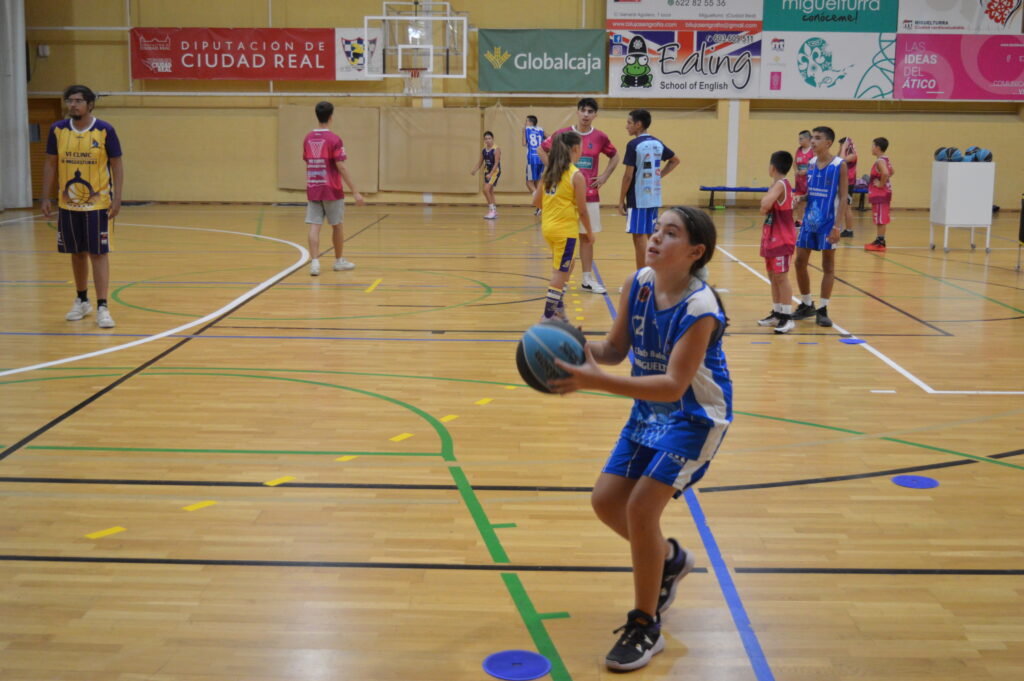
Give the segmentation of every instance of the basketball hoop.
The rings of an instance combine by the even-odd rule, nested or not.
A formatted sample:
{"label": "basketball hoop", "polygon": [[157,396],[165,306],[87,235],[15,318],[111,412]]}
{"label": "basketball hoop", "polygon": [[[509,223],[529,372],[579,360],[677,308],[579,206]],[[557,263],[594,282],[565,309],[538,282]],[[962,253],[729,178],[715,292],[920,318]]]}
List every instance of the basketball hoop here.
{"label": "basketball hoop", "polygon": [[405,76],[405,83],[403,93],[410,96],[422,96],[425,92],[425,79],[421,77],[422,73],[420,69],[403,69]]}

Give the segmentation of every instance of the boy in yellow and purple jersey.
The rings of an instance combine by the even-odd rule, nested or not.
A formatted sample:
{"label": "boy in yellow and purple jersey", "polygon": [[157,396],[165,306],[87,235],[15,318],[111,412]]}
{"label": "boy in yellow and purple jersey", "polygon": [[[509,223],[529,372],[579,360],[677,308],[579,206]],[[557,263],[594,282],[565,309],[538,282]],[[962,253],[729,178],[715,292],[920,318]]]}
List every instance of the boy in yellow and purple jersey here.
{"label": "boy in yellow and purple jersey", "polygon": [[122,150],[114,128],[108,123],[92,116],[96,95],[85,85],[71,85],[63,92],[63,99],[68,108],[69,118],[53,123],[49,132],[43,178],[43,195],[41,209],[45,217],[53,217],[51,201],[55,180],[59,182],[58,219],[58,252],[71,254],[77,297],[71,309],[64,317],[69,321],[80,320],[93,310],[87,294],[90,260],[97,297],[96,322],[102,329],[116,326],[107,308],[107,295],[109,284],[109,240],[108,223],[114,219],[120,210],[123,179]]}

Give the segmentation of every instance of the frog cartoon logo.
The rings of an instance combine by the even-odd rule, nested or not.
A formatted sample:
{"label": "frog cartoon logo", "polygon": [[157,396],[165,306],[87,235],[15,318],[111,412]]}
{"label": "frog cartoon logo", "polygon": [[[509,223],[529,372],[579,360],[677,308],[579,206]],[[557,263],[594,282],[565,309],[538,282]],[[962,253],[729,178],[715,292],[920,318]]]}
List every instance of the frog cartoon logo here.
{"label": "frog cartoon logo", "polygon": [[653,79],[650,68],[646,42],[643,37],[637,35],[632,37],[629,43],[621,78],[621,84],[623,88],[636,87],[651,88]]}

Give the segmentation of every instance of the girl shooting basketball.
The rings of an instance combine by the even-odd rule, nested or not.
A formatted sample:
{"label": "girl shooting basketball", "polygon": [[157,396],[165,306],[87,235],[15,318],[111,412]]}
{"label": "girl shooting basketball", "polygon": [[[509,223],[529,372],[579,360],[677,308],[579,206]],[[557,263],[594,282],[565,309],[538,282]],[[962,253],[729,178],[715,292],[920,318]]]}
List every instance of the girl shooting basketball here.
{"label": "girl shooting basketball", "polygon": [[[624,672],[642,667],[665,647],[659,617],[673,602],[678,581],[693,568],[693,555],[661,532],[660,518],[667,503],[703,477],[732,420],[732,386],[721,341],[727,321],[719,297],[699,275],[715,251],[716,233],[714,224],[703,211],[688,206],[666,209],[658,219],[646,253],[646,266],[626,279],[613,326],[605,339],[585,345],[586,362],[578,367],[556,362],[570,377],[550,382],[551,389],[562,394],[583,389],[596,389],[634,398],[633,410],[594,487],[591,502],[598,518],[630,543],[634,581],[635,608],[628,613],[621,636],[606,657],[607,667]],[[624,377],[605,373],[598,364],[619,364],[633,350],[632,376]]]}

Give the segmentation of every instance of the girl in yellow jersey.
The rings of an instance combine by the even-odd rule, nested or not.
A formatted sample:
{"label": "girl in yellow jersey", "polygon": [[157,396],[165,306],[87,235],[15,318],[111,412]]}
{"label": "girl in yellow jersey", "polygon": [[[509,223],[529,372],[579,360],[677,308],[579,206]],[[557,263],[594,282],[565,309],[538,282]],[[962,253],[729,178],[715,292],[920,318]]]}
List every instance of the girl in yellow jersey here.
{"label": "girl in yellow jersey", "polygon": [[[543,320],[558,316],[565,319],[563,300],[565,288],[572,266],[578,238],[592,244],[594,240],[586,204],[586,184],[584,176],[574,164],[580,158],[581,138],[577,132],[569,131],[554,135],[546,167],[533,198],[533,205],[542,211],[542,232],[552,251],[553,265],[552,274],[547,291]],[[579,232],[580,223],[584,227],[585,233]]]}

